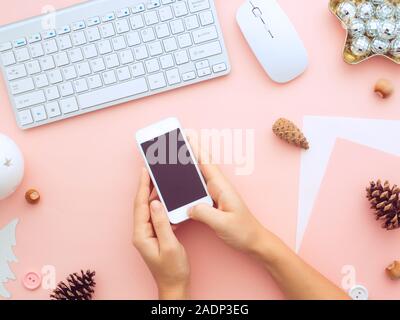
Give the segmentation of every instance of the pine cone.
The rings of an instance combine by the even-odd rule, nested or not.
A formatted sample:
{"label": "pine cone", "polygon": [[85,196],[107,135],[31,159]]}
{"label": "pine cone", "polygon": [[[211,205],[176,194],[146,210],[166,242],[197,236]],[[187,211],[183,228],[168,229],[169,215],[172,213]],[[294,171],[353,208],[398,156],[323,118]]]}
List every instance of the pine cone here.
{"label": "pine cone", "polygon": [[50,297],[53,300],[91,300],[94,292],[94,288],[96,284],[94,280],[95,272],[88,270],[85,272],[81,269],[81,274],[75,273],[69,275],[67,279],[68,285],[61,281],[57,286],[57,287],[53,292]]}
{"label": "pine cone", "polygon": [[388,230],[396,229],[400,227],[400,188],[394,184],[392,188],[387,180],[383,186],[379,179],[377,182],[370,182],[370,186],[366,189],[367,191],[367,197],[371,204],[371,208],[375,210],[375,213],[377,220],[384,220],[382,227]]}
{"label": "pine cone", "polygon": [[301,131],[294,123],[289,120],[283,118],[279,118],[273,126],[273,132],[280,138],[286,141],[291,144],[295,145],[304,149],[309,149],[309,144],[303,133]]}

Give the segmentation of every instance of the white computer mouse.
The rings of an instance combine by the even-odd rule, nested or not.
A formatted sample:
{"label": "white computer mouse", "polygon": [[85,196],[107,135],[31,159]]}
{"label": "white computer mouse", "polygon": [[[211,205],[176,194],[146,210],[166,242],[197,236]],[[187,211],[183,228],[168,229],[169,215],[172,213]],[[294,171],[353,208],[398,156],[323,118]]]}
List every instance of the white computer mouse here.
{"label": "white computer mouse", "polygon": [[306,70],[308,63],[308,59],[307,52],[295,28],[283,10],[275,0],[247,0],[239,9],[237,13],[237,21],[248,43],[258,60],[272,80],[279,83],[289,82],[300,75]]}

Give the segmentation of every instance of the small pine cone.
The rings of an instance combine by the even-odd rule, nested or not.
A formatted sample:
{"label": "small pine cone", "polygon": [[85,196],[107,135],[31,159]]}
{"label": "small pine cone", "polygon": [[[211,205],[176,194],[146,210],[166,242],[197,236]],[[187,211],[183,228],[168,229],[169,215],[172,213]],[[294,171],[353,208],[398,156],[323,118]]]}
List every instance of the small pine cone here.
{"label": "small pine cone", "polygon": [[377,182],[370,182],[370,186],[366,189],[367,191],[367,197],[371,204],[371,208],[374,209],[377,220],[384,220],[382,227],[388,230],[396,229],[400,227],[400,188],[394,184],[392,188],[387,180],[383,185],[379,179]]}
{"label": "small pine cone", "polygon": [[60,282],[57,287],[53,292],[50,297],[53,300],[91,300],[94,292],[94,288],[96,284],[94,280],[95,272],[88,270],[85,273],[82,269],[80,274],[76,273],[70,274],[67,279],[67,284]]}
{"label": "small pine cone", "polygon": [[287,142],[307,150],[309,148],[309,144],[306,138],[299,128],[295,124],[289,120],[283,118],[279,118],[273,126],[273,131],[278,137]]}

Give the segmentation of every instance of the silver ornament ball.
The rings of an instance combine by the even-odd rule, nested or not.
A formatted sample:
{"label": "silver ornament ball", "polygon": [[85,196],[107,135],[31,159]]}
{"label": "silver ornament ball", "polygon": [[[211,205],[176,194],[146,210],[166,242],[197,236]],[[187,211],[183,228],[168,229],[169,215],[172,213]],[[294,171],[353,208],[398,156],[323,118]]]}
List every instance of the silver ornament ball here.
{"label": "silver ornament ball", "polygon": [[374,37],[378,36],[378,31],[380,23],[379,19],[373,18],[366,22],[366,32],[369,37]]}
{"label": "silver ornament ball", "polygon": [[369,53],[370,49],[370,40],[365,36],[360,36],[362,37],[358,37],[353,40],[350,48],[352,53],[357,56],[363,56]]}
{"label": "silver ornament ball", "polygon": [[378,36],[383,39],[390,40],[396,37],[397,33],[397,26],[395,22],[391,20],[385,20],[380,23],[378,27]]}
{"label": "silver ornament ball", "polygon": [[345,1],[341,3],[340,4],[337,9],[337,14],[344,22],[348,22],[348,21],[356,16],[357,7],[356,6],[352,1]]}
{"label": "silver ornament ball", "polygon": [[399,58],[400,58],[400,38],[395,38],[397,39],[392,40],[390,47],[390,52],[394,57]]}
{"label": "silver ornament ball", "polygon": [[397,4],[395,11],[395,15],[396,19],[400,20],[400,4]]}
{"label": "silver ornament ball", "polygon": [[348,31],[351,37],[352,35],[353,39],[354,37],[358,37],[364,35],[366,30],[364,21],[360,19],[356,18],[355,18],[351,20],[350,21],[348,25]]}
{"label": "silver ornament ball", "polygon": [[370,2],[364,2],[360,4],[357,9],[357,17],[364,20],[368,20],[372,18],[373,17],[375,13],[375,9],[374,5]]}
{"label": "silver ornament ball", "polygon": [[385,3],[380,5],[379,5],[376,10],[376,17],[383,20],[386,19],[390,19],[394,17],[395,11],[395,6],[390,3]]}
{"label": "silver ornament ball", "polygon": [[371,49],[374,53],[379,54],[384,54],[388,53],[390,47],[390,43],[389,40],[384,39],[380,38],[374,38],[371,43]]}
{"label": "silver ornament ball", "polygon": [[375,5],[379,5],[385,3],[386,0],[370,0],[370,2],[371,2]]}

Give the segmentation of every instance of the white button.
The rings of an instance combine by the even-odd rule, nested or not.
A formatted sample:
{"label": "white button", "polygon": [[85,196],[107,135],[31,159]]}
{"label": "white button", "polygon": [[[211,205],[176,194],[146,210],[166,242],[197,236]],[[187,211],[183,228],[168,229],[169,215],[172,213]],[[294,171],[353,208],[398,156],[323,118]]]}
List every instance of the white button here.
{"label": "white button", "polygon": [[57,34],[60,35],[61,35],[71,32],[71,30],[70,26],[67,25],[61,28],[57,29]]}
{"label": "white button", "polygon": [[141,4],[138,4],[133,7],[132,8],[132,13],[137,13],[141,12],[145,10],[145,5],[143,3],[139,3]]}
{"label": "white button", "polygon": [[106,15],[102,17],[102,21],[104,22],[108,22],[114,20],[115,18],[115,16],[113,12],[112,12],[108,14],[106,14]]}
{"label": "white button", "polygon": [[178,69],[171,69],[166,72],[167,78],[169,85],[174,85],[181,82],[181,81]]}
{"label": "white button", "polygon": [[37,34],[34,34],[28,37],[28,41],[29,43],[33,43],[37,42],[41,40],[41,35],[39,33],[35,33]]}
{"label": "white button", "polygon": [[31,109],[33,116],[33,117],[36,122],[38,121],[42,121],[46,119],[47,119],[47,117],[44,106],[42,105],[40,106],[35,107]]}
{"label": "white button", "polygon": [[46,103],[45,109],[46,107],[47,114],[48,114],[50,118],[56,117],[62,114],[59,108],[58,102],[51,102],[47,104]]}
{"label": "white button", "polygon": [[22,126],[27,125],[33,123],[33,119],[31,113],[29,109],[28,109],[26,110],[25,110],[18,112],[18,116],[21,124]]}
{"label": "white button", "polygon": [[198,75],[199,77],[203,77],[211,74],[211,69],[208,67],[204,68],[198,70]]}
{"label": "white button", "polygon": [[368,300],[368,292],[367,288],[361,285],[356,285],[349,290],[349,296],[354,300]]}
{"label": "white button", "polygon": [[77,111],[79,110],[75,97],[73,97],[71,98],[65,99],[60,101],[60,106],[63,113],[65,114]]}
{"label": "white button", "polygon": [[23,46],[27,44],[27,42],[25,38],[21,38],[14,41],[14,47],[17,48]]}
{"label": "white button", "polygon": [[79,21],[72,24],[72,30],[75,31],[80,30],[85,28],[86,26],[84,21]]}
{"label": "white button", "polygon": [[117,17],[120,18],[127,16],[130,14],[129,8],[124,8],[117,11]]}
{"label": "white button", "polygon": [[93,18],[89,18],[87,21],[87,25],[90,26],[88,27],[100,24],[100,18],[98,17],[92,17]]}
{"label": "white button", "polygon": [[224,63],[219,63],[221,64],[217,64],[213,66],[213,69],[214,73],[218,73],[226,70],[227,68],[226,64]]}
{"label": "white button", "polygon": [[153,9],[161,6],[161,4],[160,0],[154,0],[150,1],[147,5],[148,10],[149,9]]}
{"label": "white button", "polygon": [[194,71],[190,72],[188,72],[183,74],[182,77],[184,81],[188,81],[192,80],[196,78],[196,75]]}
{"label": "white button", "polygon": [[49,30],[43,33],[43,39],[47,39],[52,38],[56,36],[56,34],[55,30]]}

